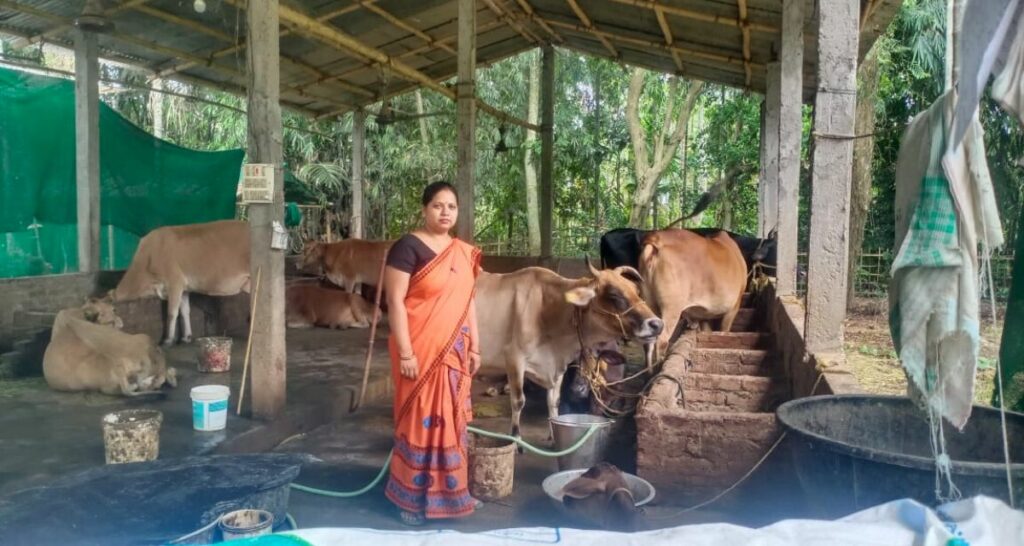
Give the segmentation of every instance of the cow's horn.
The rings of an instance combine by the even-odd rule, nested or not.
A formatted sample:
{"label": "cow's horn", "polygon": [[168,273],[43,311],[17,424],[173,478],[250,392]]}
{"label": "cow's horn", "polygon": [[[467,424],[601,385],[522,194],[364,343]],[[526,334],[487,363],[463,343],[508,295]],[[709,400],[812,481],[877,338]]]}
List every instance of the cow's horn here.
{"label": "cow's horn", "polygon": [[589,258],[589,254],[585,254],[585,262],[588,269],[593,277],[597,278],[599,275],[599,271],[594,267]]}

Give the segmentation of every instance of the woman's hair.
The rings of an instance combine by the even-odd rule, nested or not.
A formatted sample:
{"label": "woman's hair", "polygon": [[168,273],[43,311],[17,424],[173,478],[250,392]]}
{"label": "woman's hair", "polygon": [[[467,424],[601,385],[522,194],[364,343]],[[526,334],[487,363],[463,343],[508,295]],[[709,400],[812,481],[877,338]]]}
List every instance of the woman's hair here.
{"label": "woman's hair", "polygon": [[458,205],[459,197],[455,188],[451,183],[444,181],[437,181],[426,186],[423,192],[421,201],[423,206],[427,206],[440,191],[447,190],[451,192],[455,197],[456,202]]}

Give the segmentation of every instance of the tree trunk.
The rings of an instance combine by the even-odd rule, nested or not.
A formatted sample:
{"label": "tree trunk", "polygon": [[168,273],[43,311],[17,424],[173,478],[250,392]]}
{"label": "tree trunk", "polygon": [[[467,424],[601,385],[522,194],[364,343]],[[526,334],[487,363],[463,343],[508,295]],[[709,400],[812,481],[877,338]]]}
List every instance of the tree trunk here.
{"label": "tree trunk", "polygon": [[[429,146],[429,136],[427,123],[427,119],[424,117],[419,117],[419,126],[422,144],[426,147]],[[416,108],[417,115],[422,116],[424,113],[423,101],[421,92],[418,88],[415,92]]]}
{"label": "tree trunk", "polygon": [[[854,141],[851,193],[847,309],[853,304],[856,281],[856,273],[864,239],[864,232],[871,199],[872,169],[874,150],[874,137],[864,137]],[[872,133],[875,127],[875,109],[879,80],[879,66],[875,46],[868,53],[860,67],[858,76],[859,82],[854,135],[864,135]]]}
{"label": "tree trunk", "polygon": [[[689,117],[703,88],[703,82],[694,82],[690,84],[685,100],[681,107],[674,127],[670,127],[672,113],[676,98],[676,93],[670,92],[665,107],[665,121],[657,132],[653,144],[653,158],[649,155],[647,137],[639,119],[639,104],[643,86],[645,70],[637,68],[633,69],[627,98],[626,113],[631,139],[634,151],[636,187],[633,197],[629,222],[629,226],[639,226],[643,220],[645,210],[651,205],[657,184],[673,159],[685,134]],[[674,80],[669,84],[672,92],[678,86],[678,80]]]}
{"label": "tree trunk", "polygon": [[[537,167],[533,152],[537,136],[535,132],[527,129],[524,142],[524,166],[527,206],[528,250],[530,256],[541,256],[541,243],[538,180]],[[532,52],[529,67],[529,86],[528,121],[532,124],[537,124],[539,119],[541,59],[538,52]]]}
{"label": "tree trunk", "polygon": [[161,140],[165,137],[164,114],[163,102],[164,98],[163,93],[158,92],[163,90],[163,79],[155,78],[152,82],[151,86],[156,90],[149,93],[149,106],[153,122],[153,135]]}

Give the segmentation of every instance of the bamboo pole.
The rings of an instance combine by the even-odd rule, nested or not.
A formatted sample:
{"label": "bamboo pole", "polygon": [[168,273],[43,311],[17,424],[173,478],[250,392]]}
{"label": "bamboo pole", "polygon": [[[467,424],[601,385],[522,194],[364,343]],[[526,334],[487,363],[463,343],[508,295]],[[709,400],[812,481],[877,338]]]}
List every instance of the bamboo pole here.
{"label": "bamboo pole", "polygon": [[599,40],[615,59],[616,58],[620,57],[618,52],[608,39],[601,35],[596,33],[596,29],[590,19],[582,9],[576,0],[567,0],[571,8],[586,28],[596,35]]}
{"label": "bamboo pole", "polygon": [[493,0],[482,0],[496,16],[508,26],[512,28],[531,43],[537,43],[541,42],[540,38],[531,32],[524,26],[519,24],[520,23]]}
{"label": "bamboo pole", "polygon": [[371,2],[360,1],[359,4],[368,10],[380,16],[394,26],[416,36],[434,48],[439,48],[453,55],[457,54],[455,49],[442,42],[439,42],[434,38],[419,30]]}
{"label": "bamboo pole", "polygon": [[[726,63],[738,66],[743,66],[743,59],[729,56],[695,50],[675,45],[669,46],[662,43],[649,40],[625,36],[595,29],[588,29],[576,24],[547,19],[547,22],[553,26],[572,30],[583,33],[599,34],[614,41],[645,47],[659,49],[665,51],[676,51],[687,56],[706,59],[712,61]],[[750,62],[751,68],[764,69],[764,65],[760,63]]]}
{"label": "bamboo pole", "polygon": [[745,80],[745,84],[748,88],[751,84],[752,71],[750,66],[751,52],[749,23],[747,20],[747,0],[737,0],[739,16],[738,27],[740,28],[742,36],[742,48],[744,64]]}
{"label": "bamboo pole", "polygon": [[515,0],[525,14],[527,18],[536,22],[540,26],[553,38],[558,42],[564,42],[564,39],[543,19],[537,16],[534,10],[527,0]]}
{"label": "bamboo pole", "polygon": [[[656,9],[655,11],[657,19],[664,35],[667,46],[672,47],[674,39],[664,11],[660,9]],[[671,53],[674,61],[678,70],[681,72],[683,71],[683,66],[681,58],[678,51],[672,50]]]}
{"label": "bamboo pole", "polygon": [[[39,42],[44,41],[74,27],[73,23],[69,18],[66,22],[62,22],[53,28],[36,35],[26,36],[20,36],[21,40],[15,42],[11,44],[13,48],[19,49],[27,47]],[[130,0],[122,4],[107,9],[102,11],[103,17],[108,17],[122,11],[144,4],[151,0]]]}
{"label": "bamboo pole", "polygon": [[[641,7],[653,10],[661,10],[666,13],[685,18],[727,26],[736,27],[740,26],[741,21],[735,18],[707,14],[650,0],[610,0],[617,3],[637,7]],[[774,25],[757,23],[750,23],[748,27],[752,30],[772,34],[776,34],[780,32],[780,28]]]}
{"label": "bamboo pole", "polygon": [[250,307],[250,326],[245,356],[244,355],[243,374],[241,380],[239,397],[236,411],[236,415],[240,415],[246,388],[246,384],[247,374],[251,351],[254,326],[259,292],[260,288],[262,268],[258,266],[255,287],[252,296],[252,304]]}

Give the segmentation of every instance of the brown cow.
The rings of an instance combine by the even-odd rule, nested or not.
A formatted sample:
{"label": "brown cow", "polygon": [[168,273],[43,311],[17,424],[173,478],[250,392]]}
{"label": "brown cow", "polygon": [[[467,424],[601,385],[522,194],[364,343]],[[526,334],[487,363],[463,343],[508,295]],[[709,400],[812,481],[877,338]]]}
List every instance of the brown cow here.
{"label": "brown cow", "polygon": [[377,284],[383,261],[393,241],[375,241],[359,239],[346,239],[339,242],[329,243],[310,241],[305,243],[303,255],[299,265],[301,270],[315,265],[325,277],[333,283],[349,292],[354,293],[357,284]]}
{"label": "brown cow", "polygon": [[635,499],[622,472],[611,463],[601,462],[589,469],[583,474],[565,485],[562,490],[564,505],[573,513],[585,520],[609,530],[632,532],[641,528],[641,522]]}
{"label": "brown cow", "polygon": [[176,373],[174,368],[167,368],[162,351],[154,345],[150,337],[144,334],[131,335],[120,331],[120,319],[114,314],[113,307],[107,302],[92,300],[80,308],[71,308],[60,311],[55,320],[50,340],[43,357],[43,375],[50,388],[61,391],[98,391],[108,394],[119,394],[130,396],[158,390],[165,384],[176,387]]}
{"label": "brown cow", "polygon": [[659,337],[657,347],[662,356],[682,317],[699,322],[704,329],[709,327],[708,321],[721,318],[721,331],[729,331],[741,304],[746,285],[747,270],[743,256],[736,242],[724,230],[710,236],[703,236],[687,230],[673,229],[652,232],[644,238],[641,254],[640,271],[645,280],[644,298],[653,305],[665,322],[665,328]]}
{"label": "brown cow", "polygon": [[652,343],[662,331],[663,323],[640,297],[641,276],[630,266],[600,271],[587,263],[592,276],[579,279],[567,279],[547,269],[532,266],[507,274],[482,273],[477,280],[476,297],[483,368],[500,369],[508,375],[511,397],[513,435],[519,436],[520,415],[525,403],[523,385],[525,377],[547,390],[549,417],[557,417],[561,383],[567,367],[581,350],[576,324],[580,324],[584,336],[583,343],[587,347],[625,337]]}
{"label": "brown cow", "polygon": [[373,305],[359,295],[340,290],[312,285],[290,285],[287,289],[287,304],[286,319],[288,328],[305,328],[316,326],[345,329],[353,327],[358,328],[368,328],[373,318]]}
{"label": "brown cow", "polygon": [[189,293],[194,292],[214,296],[227,296],[249,291],[250,277],[250,231],[247,222],[230,220],[188,225],[162,227],[152,231],[141,239],[131,264],[112,295],[115,301],[130,300],[154,295],[168,301],[165,345],[171,345],[176,339],[176,324],[180,313],[183,323],[182,342],[189,343],[192,338],[190,315]]}

